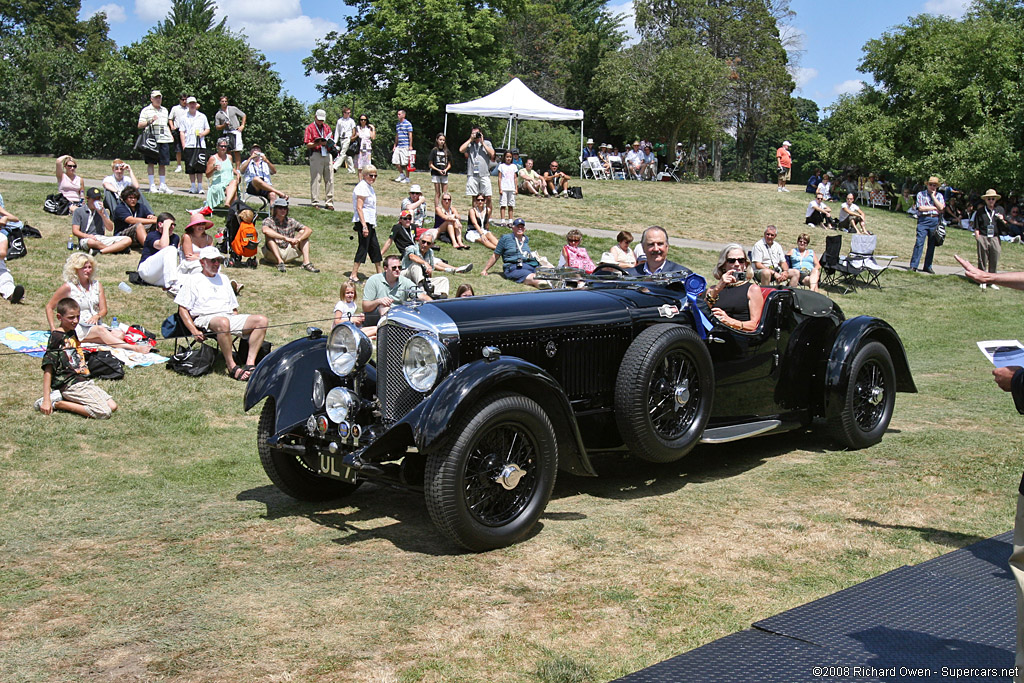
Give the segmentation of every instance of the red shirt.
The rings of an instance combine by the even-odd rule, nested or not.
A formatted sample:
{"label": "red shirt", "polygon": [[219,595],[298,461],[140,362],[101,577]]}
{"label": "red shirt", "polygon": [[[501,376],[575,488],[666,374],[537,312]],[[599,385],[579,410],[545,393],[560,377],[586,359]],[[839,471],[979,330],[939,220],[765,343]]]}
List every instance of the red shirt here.
{"label": "red shirt", "polygon": [[[305,130],[304,143],[309,143],[320,137],[327,139],[331,136],[331,129],[326,122],[322,124],[315,122],[308,125]],[[319,151],[321,146],[318,144],[310,148],[315,151]]]}
{"label": "red shirt", "polygon": [[[776,153],[779,166],[786,168],[791,168],[791,154],[785,146],[782,147],[778,148]],[[307,134],[308,136],[308,129]]]}

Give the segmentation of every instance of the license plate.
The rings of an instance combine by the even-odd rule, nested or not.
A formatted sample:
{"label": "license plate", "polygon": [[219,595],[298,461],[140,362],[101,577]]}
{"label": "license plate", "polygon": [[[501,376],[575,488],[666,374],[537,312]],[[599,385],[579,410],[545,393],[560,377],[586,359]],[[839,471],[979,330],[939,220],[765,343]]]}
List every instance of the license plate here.
{"label": "license plate", "polygon": [[356,480],[355,471],[351,468],[346,466],[341,463],[341,457],[327,453],[320,453],[319,458],[319,472],[323,476],[354,483]]}

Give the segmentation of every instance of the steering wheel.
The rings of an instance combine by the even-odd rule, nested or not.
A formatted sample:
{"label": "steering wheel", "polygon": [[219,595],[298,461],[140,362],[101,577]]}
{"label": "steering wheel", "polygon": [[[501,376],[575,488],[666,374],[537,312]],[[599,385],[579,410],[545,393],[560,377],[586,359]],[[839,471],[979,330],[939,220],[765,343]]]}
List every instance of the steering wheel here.
{"label": "steering wheel", "polygon": [[596,274],[600,271],[617,271],[623,275],[628,276],[632,275],[628,271],[621,267],[616,264],[600,263],[592,272],[592,274]]}

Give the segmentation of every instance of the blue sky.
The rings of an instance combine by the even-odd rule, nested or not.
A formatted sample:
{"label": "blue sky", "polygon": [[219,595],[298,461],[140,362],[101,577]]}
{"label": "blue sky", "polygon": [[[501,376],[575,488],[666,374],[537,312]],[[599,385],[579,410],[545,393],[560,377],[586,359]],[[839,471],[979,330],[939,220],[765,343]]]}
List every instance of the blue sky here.
{"label": "blue sky", "polygon": [[[816,101],[822,109],[832,103],[841,93],[858,91],[864,76],[856,70],[865,42],[906,21],[908,17],[927,12],[960,17],[968,0],[859,0],[851,4],[836,4],[821,0],[790,0],[794,16],[784,34],[800,52],[793,70],[798,87],[797,94]],[[232,30],[245,32],[253,46],[263,51],[283,78],[287,91],[305,103],[318,100],[317,76],[306,77],[300,61],[310,53],[316,39],[332,30],[343,29],[348,8],[341,0],[216,0]],[[106,12],[111,28],[111,36],[119,46],[136,41],[168,13],[172,0],[83,0],[82,15],[87,16],[101,10]],[[612,0],[608,9],[632,16],[632,1],[617,3]]]}

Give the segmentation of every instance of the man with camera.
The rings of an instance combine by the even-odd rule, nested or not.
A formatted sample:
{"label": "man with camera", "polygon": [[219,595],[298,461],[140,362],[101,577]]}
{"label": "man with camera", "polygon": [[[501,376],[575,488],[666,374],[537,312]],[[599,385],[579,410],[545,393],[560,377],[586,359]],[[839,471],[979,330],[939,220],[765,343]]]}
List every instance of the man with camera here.
{"label": "man with camera", "polygon": [[471,130],[471,135],[459,148],[467,159],[467,171],[466,196],[473,197],[479,194],[485,195],[487,209],[492,210],[492,189],[489,164],[495,159],[495,151],[489,142],[485,140],[480,126],[474,125]]}
{"label": "man with camera", "polygon": [[[305,128],[304,142],[309,154],[311,203],[316,208],[322,208],[333,211],[333,173],[332,156],[330,150],[334,144],[330,127],[326,122],[326,112],[322,108],[315,111],[315,120]],[[320,189],[321,180],[324,186],[325,200],[321,202]]]}
{"label": "man with camera", "polygon": [[241,163],[239,170],[242,175],[246,190],[249,195],[260,196],[266,198],[272,207],[278,198],[286,200],[290,197],[272,186],[271,175],[277,172],[276,168],[273,163],[269,161],[258,145],[253,145],[249,157]]}
{"label": "man with camera", "polygon": [[225,136],[231,139],[232,143],[230,147],[233,161],[236,166],[240,163],[243,146],[241,134],[246,125],[247,117],[245,113],[236,107],[229,105],[227,96],[223,95],[219,99],[220,108],[215,116],[215,127]]}
{"label": "man with camera", "polygon": [[788,266],[783,248],[775,242],[777,231],[775,225],[768,225],[763,234],[763,238],[756,243],[753,248],[751,261],[755,270],[755,276],[763,286],[775,285],[795,287],[799,285],[800,275],[799,271]]}

